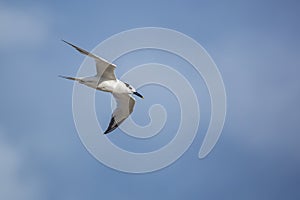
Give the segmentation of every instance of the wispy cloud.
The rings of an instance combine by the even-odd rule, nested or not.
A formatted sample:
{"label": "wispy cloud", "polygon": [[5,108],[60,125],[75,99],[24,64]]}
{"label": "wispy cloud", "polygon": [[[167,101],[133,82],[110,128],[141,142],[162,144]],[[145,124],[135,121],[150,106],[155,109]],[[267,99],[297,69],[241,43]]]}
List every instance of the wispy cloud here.
{"label": "wispy cloud", "polygon": [[45,16],[39,12],[32,10],[28,10],[26,11],[11,7],[1,5],[0,8],[0,48],[8,48],[12,47],[13,48],[17,46],[27,46],[29,47],[34,46],[42,42],[46,37],[48,33],[47,27],[44,22]]}
{"label": "wispy cloud", "polygon": [[[229,102],[235,106],[230,106],[228,113],[228,118],[236,122],[230,125],[233,140],[237,143],[243,143],[243,147],[247,147],[254,153],[267,153],[272,154],[278,151],[283,154],[299,158],[299,146],[296,141],[300,141],[298,135],[292,133],[300,129],[295,120],[297,117],[299,109],[295,105],[300,97],[299,92],[299,86],[298,69],[297,64],[299,60],[292,41],[284,35],[276,34],[265,34],[264,32],[252,33],[245,31],[241,31],[236,35],[226,36],[218,48],[226,49],[218,56],[220,67],[224,71],[223,76],[228,93]],[[290,148],[282,148],[287,145]]]}
{"label": "wispy cloud", "polygon": [[7,141],[4,134],[2,130],[0,130],[0,177],[1,177],[0,182],[0,199],[4,199],[17,200],[21,199],[26,200],[30,200],[39,199],[40,193],[39,184],[37,180],[31,177],[25,176],[22,175],[22,171],[27,169],[24,169],[24,158],[21,151],[20,151],[13,145],[8,142]]}

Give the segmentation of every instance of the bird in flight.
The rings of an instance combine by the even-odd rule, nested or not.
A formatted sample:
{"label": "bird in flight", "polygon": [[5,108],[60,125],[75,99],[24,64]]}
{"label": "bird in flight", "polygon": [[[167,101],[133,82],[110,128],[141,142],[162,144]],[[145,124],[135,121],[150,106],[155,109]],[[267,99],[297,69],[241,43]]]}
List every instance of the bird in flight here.
{"label": "bird in flight", "polygon": [[132,95],[135,95],[141,98],[145,98],[141,94],[136,91],[135,88],[128,84],[117,79],[114,72],[116,65],[109,62],[102,58],[91,53],[68,42],[62,39],[62,41],[71,46],[81,53],[90,57],[94,59],[96,63],[96,68],[97,74],[93,76],[85,77],[79,77],[59,76],[66,79],[73,80],[92,88],[103,91],[112,93],[117,103],[117,108],[113,111],[109,125],[104,134],[110,133],[118,127],[132,112],[135,104],[135,100]]}

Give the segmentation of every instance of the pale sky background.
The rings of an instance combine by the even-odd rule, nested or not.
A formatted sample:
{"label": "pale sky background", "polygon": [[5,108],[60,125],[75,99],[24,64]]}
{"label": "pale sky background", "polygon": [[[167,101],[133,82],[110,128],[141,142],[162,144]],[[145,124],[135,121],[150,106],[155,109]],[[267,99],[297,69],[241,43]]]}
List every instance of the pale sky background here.
{"label": "pale sky background", "polygon": [[[300,122],[300,78],[300,54],[300,3],[295,1],[156,1],[0,1],[0,88],[1,92],[0,105],[0,199],[20,200],[99,199],[228,199],[300,199]],[[226,89],[228,101],[228,110],[225,126],[219,141],[209,156],[202,160],[197,159],[198,151],[203,139],[209,118],[209,98],[202,80],[193,74],[193,69],[180,70],[195,85],[200,85],[196,89],[197,96],[201,101],[201,122],[197,137],[187,152],[176,162],[167,168],[153,173],[136,175],[119,172],[111,169],[98,162],[88,153],[78,137],[72,117],[72,82],[59,79],[57,75],[75,75],[84,57],[62,43],[60,39],[71,41],[88,50],[92,49],[101,42],[114,34],[133,28],[147,26],[165,27],[179,31],[193,38],[205,48],[214,60],[222,75]],[[138,102],[133,118],[140,124],[147,124],[149,119],[147,112],[152,103],[160,103],[166,106],[166,110],[173,113],[165,128],[165,134],[174,132],[178,125],[178,105],[173,96],[161,88],[157,88],[157,93],[150,86],[140,90],[147,99]],[[122,57],[115,62],[120,66],[116,72],[119,77],[134,65],[149,61],[166,62],[178,70],[187,64],[175,58],[158,52],[144,51]],[[128,145],[120,130],[116,130],[111,137],[114,141],[119,142],[127,149],[139,151],[145,144],[148,149],[157,149],[157,144],[135,141],[133,147]],[[104,124],[109,122],[110,109],[98,112],[101,107],[96,101],[97,112]],[[110,103],[110,95],[98,92],[95,99]],[[159,141],[158,147],[168,141]]]}

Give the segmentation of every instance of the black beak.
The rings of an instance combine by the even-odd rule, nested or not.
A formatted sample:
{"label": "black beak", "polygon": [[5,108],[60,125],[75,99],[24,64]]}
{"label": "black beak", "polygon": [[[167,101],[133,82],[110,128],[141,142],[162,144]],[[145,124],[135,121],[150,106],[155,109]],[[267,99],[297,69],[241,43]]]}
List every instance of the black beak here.
{"label": "black beak", "polygon": [[141,95],[141,94],[137,92],[134,92],[132,93],[138,96],[143,99],[145,98]]}

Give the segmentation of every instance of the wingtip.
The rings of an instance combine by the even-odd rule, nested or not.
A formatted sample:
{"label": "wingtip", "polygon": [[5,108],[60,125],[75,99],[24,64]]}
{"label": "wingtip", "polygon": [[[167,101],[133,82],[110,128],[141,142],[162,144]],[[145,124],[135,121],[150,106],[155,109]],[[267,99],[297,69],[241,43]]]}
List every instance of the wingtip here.
{"label": "wingtip", "polygon": [[58,75],[58,77],[66,79],[72,78],[67,76],[62,75]]}
{"label": "wingtip", "polygon": [[63,39],[61,39],[62,42],[66,43],[68,42]]}
{"label": "wingtip", "polygon": [[79,79],[74,77],[65,76],[61,75],[58,75],[58,77],[66,79],[75,81],[79,81]]}
{"label": "wingtip", "polygon": [[67,40],[61,39],[61,41],[69,45],[74,47],[74,45],[69,42],[65,41]]}
{"label": "wingtip", "polygon": [[114,127],[113,129],[109,127],[110,128],[107,128],[105,132],[102,134],[106,134],[105,135],[112,132],[112,131],[116,129]]}
{"label": "wingtip", "polygon": [[106,130],[103,134],[105,135],[111,132],[112,131]]}

